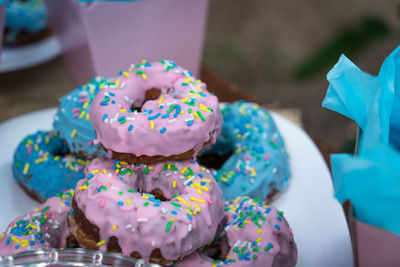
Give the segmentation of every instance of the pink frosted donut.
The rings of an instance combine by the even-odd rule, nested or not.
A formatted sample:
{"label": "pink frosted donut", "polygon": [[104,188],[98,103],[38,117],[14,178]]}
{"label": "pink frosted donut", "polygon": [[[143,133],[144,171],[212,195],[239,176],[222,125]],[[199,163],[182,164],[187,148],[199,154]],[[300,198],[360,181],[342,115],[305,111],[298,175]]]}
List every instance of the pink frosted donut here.
{"label": "pink frosted donut", "polygon": [[193,161],[158,163],[154,165],[134,165],[99,158],[92,161],[86,170],[87,178],[78,182],[72,205],[74,212],[69,218],[70,231],[82,246],[94,250],[117,252],[147,261],[163,265],[170,264],[172,260],[176,260],[193,252],[200,247],[212,241],[218,226],[224,215],[223,208],[222,193],[209,171]]}
{"label": "pink frosted donut", "polygon": [[48,200],[38,208],[34,209],[30,212],[13,220],[6,229],[4,233],[0,235],[0,256],[11,255],[21,252],[40,249],[57,248],[66,248],[69,242],[72,241],[67,225],[67,216],[70,211],[70,201],[72,198],[74,190],[64,192],[60,197],[53,197]]}
{"label": "pink frosted donut", "polygon": [[189,266],[193,267],[210,266],[221,267],[225,266],[236,267],[295,267],[297,260],[297,249],[291,229],[283,216],[283,212],[279,211],[273,206],[266,205],[263,201],[246,197],[239,197],[234,200],[225,202],[225,212],[226,216],[224,228],[210,246],[204,248],[186,257],[175,266],[180,267],[185,267]]}
{"label": "pink frosted donut", "polygon": [[105,149],[111,151],[114,158],[132,163],[151,163],[172,160],[193,158],[209,144],[215,143],[216,137],[221,130],[222,118],[217,97],[208,92],[205,84],[193,77],[191,73],[178,66],[173,62],[168,60],[160,60],[160,62],[149,63],[145,61],[141,64],[131,66],[127,72],[122,72],[118,77],[108,80],[93,100],[90,112],[90,117],[98,139]]}

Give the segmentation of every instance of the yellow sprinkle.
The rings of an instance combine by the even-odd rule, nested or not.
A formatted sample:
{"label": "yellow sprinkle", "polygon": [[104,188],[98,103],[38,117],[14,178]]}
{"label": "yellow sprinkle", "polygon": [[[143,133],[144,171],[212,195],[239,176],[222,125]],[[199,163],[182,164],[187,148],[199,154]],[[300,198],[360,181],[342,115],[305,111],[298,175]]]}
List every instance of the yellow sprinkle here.
{"label": "yellow sprinkle", "polygon": [[195,93],[190,92],[187,94],[193,95],[198,97],[202,97],[200,95]]}
{"label": "yellow sprinkle", "polygon": [[85,102],[83,105],[83,109],[86,109],[88,107],[89,103],[89,101]]}
{"label": "yellow sprinkle", "polygon": [[0,239],[3,239],[4,238],[4,234],[5,233],[1,234]]}
{"label": "yellow sprinkle", "polygon": [[193,214],[191,210],[190,209],[186,209],[187,212],[192,215]]}
{"label": "yellow sprinkle", "polygon": [[211,112],[207,107],[202,104],[199,104],[199,108],[204,111],[207,112]]}
{"label": "yellow sprinkle", "polygon": [[144,198],[148,200],[149,198],[150,197],[146,195],[142,195]]}
{"label": "yellow sprinkle", "polygon": [[154,123],[151,119],[150,124],[150,129],[153,130],[154,128]]}
{"label": "yellow sprinkle", "polygon": [[202,203],[206,203],[206,201],[205,200],[192,197],[190,197],[190,200]]}
{"label": "yellow sprinkle", "polygon": [[130,199],[127,199],[126,202],[127,205],[130,205],[131,202]]}
{"label": "yellow sprinkle", "polygon": [[113,225],[113,231],[116,231],[117,226],[115,225]]}
{"label": "yellow sprinkle", "polygon": [[12,236],[11,235],[11,239],[16,243],[19,243],[19,241],[16,237]]}
{"label": "yellow sprinkle", "polygon": [[247,224],[251,223],[249,222],[251,221],[245,220],[243,221]]}
{"label": "yellow sprinkle", "polygon": [[224,182],[227,182],[229,180],[226,178],[222,178],[220,179]]}
{"label": "yellow sprinkle", "polygon": [[258,243],[263,239],[259,238],[255,240],[257,243]]}
{"label": "yellow sprinkle", "polygon": [[117,87],[118,86],[119,86],[120,81],[118,80],[117,79],[115,83]]}
{"label": "yellow sprinkle", "polygon": [[177,197],[177,200],[184,203],[189,207],[192,205],[185,200],[180,197]]}
{"label": "yellow sprinkle", "polygon": [[23,174],[26,175],[28,173],[29,169],[29,163],[26,163],[24,167]]}
{"label": "yellow sprinkle", "polygon": [[91,173],[95,174],[99,172],[99,170],[95,170],[91,171]]}
{"label": "yellow sprinkle", "polygon": [[200,87],[198,86],[197,86],[194,87],[201,92],[204,90]]}
{"label": "yellow sprinkle", "polygon": [[142,76],[143,79],[146,80],[147,80],[147,78],[146,74],[143,73]]}
{"label": "yellow sprinkle", "polygon": [[130,74],[126,72],[123,72],[123,75],[126,77],[130,77]]}
{"label": "yellow sprinkle", "polygon": [[79,189],[80,190],[82,191],[87,189],[87,186],[80,186]]}
{"label": "yellow sprinkle", "polygon": [[176,181],[174,180],[172,184],[172,187],[175,188],[176,188]]}
{"label": "yellow sprinkle", "polygon": [[80,120],[81,119],[84,117],[85,113],[85,111],[82,111],[79,116]]}
{"label": "yellow sprinkle", "polygon": [[174,216],[172,219],[171,217],[171,221],[174,222],[175,220]]}
{"label": "yellow sprinkle", "polygon": [[50,137],[48,136],[46,136],[45,140],[45,144],[48,144],[50,140]]}
{"label": "yellow sprinkle", "polygon": [[183,103],[187,101],[188,99],[189,101],[189,97],[187,97],[181,100]]}
{"label": "yellow sprinkle", "polygon": [[153,170],[155,168],[152,166],[148,166],[149,171],[150,170]]}
{"label": "yellow sprinkle", "polygon": [[90,120],[90,114],[88,112],[86,115],[86,120]]}
{"label": "yellow sprinkle", "polygon": [[197,193],[200,195],[202,195],[202,191],[198,188],[195,189],[197,189]]}
{"label": "yellow sprinkle", "polygon": [[207,192],[209,191],[207,187],[203,186],[200,186],[201,189]]}
{"label": "yellow sprinkle", "polygon": [[76,129],[74,129],[71,134],[71,137],[74,138],[76,134]]}
{"label": "yellow sprinkle", "polygon": [[68,162],[67,165],[71,170],[75,170],[75,169],[71,163],[72,162]]}
{"label": "yellow sprinkle", "polygon": [[144,59],[140,62],[142,62],[142,64],[146,64],[147,61]]}
{"label": "yellow sprinkle", "polygon": [[234,227],[234,231],[237,231],[237,229],[238,228]]}
{"label": "yellow sprinkle", "polygon": [[199,212],[201,212],[202,211],[198,204],[196,203],[195,205]]}
{"label": "yellow sprinkle", "polygon": [[160,98],[158,102],[159,105],[162,104],[162,103],[164,99],[165,98],[161,97]]}
{"label": "yellow sprinkle", "polygon": [[187,167],[185,167],[181,170],[181,174],[185,173],[187,169]]}
{"label": "yellow sprinkle", "polygon": [[120,109],[120,111],[121,113],[126,112],[127,112],[127,109]]}
{"label": "yellow sprinkle", "polygon": [[197,112],[193,112],[193,113],[195,117],[195,118],[199,118],[199,114],[198,116]]}
{"label": "yellow sprinkle", "polygon": [[257,234],[261,234],[262,232],[262,228],[259,228],[257,232]]}
{"label": "yellow sprinkle", "polygon": [[36,143],[34,146],[35,151],[38,151],[39,149],[39,147]]}
{"label": "yellow sprinkle", "polygon": [[99,242],[98,241],[97,246],[100,246],[106,243],[106,242],[107,241],[103,240]]}
{"label": "yellow sprinkle", "polygon": [[21,247],[23,248],[28,245],[28,240],[22,240],[21,243],[22,243]]}
{"label": "yellow sprinkle", "polygon": [[209,183],[210,181],[210,179],[201,179],[202,183],[203,182]]}
{"label": "yellow sprinkle", "polygon": [[36,164],[38,164],[47,160],[47,158],[46,157],[42,157],[42,158],[37,159],[33,162]]}

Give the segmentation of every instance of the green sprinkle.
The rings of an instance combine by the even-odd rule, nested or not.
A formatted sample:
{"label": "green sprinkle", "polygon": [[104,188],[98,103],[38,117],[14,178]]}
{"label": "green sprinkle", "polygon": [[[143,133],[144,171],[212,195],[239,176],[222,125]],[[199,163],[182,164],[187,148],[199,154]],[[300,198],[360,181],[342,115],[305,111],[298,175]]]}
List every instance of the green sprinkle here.
{"label": "green sprinkle", "polygon": [[103,185],[102,184],[101,188],[106,191],[107,191],[107,188]]}
{"label": "green sprinkle", "polygon": [[15,162],[15,166],[18,167],[22,166],[23,165],[19,162]]}
{"label": "green sprinkle", "polygon": [[268,245],[263,249],[266,251],[268,251],[270,248]]}
{"label": "green sprinkle", "polygon": [[252,251],[255,252],[259,251],[259,248],[257,247],[255,248],[253,248]]}
{"label": "green sprinkle", "polygon": [[90,181],[86,181],[85,183],[86,185],[90,185],[91,182]]}
{"label": "green sprinkle", "polygon": [[170,114],[175,107],[175,103],[174,105],[170,105],[172,106],[168,109],[167,113]]}
{"label": "green sprinkle", "polygon": [[255,259],[259,258],[258,257],[258,256],[254,254],[253,257]]}
{"label": "green sprinkle", "polygon": [[148,167],[146,165],[144,169],[144,174],[147,175],[148,173]]}
{"label": "green sprinkle", "polygon": [[149,205],[149,202],[145,202],[143,206],[146,207]]}
{"label": "green sprinkle", "polygon": [[276,143],[271,140],[269,142],[270,146],[274,149],[278,149],[278,147]]}
{"label": "green sprinkle", "polygon": [[136,192],[132,189],[128,189],[127,191],[131,193],[135,193]]}
{"label": "green sprinkle", "polygon": [[167,225],[166,227],[166,231],[169,232],[173,222],[174,221],[170,220]]}
{"label": "green sprinkle", "polygon": [[201,119],[202,121],[206,121],[206,120],[203,115],[200,111],[197,111],[197,113]]}
{"label": "green sprinkle", "polygon": [[180,195],[178,194],[180,193],[176,193],[176,194],[172,196],[171,200]]}
{"label": "green sprinkle", "polygon": [[126,168],[122,170],[120,174],[123,176],[123,175],[127,173],[125,172],[128,172],[128,169]]}
{"label": "green sprinkle", "polygon": [[282,216],[284,213],[283,211],[278,211],[277,214]]}
{"label": "green sprinkle", "polygon": [[121,192],[120,190],[119,195],[122,196],[123,194],[122,190]]}
{"label": "green sprinkle", "polygon": [[140,70],[136,71],[136,74],[144,74],[144,71]]}
{"label": "green sprinkle", "polygon": [[246,185],[242,185],[241,188],[244,192],[247,188],[247,186]]}
{"label": "green sprinkle", "polygon": [[177,207],[181,207],[181,204],[171,201],[170,203],[173,205]]}
{"label": "green sprinkle", "polygon": [[45,212],[49,210],[50,208],[50,206],[46,206],[46,207],[42,209],[42,212]]}

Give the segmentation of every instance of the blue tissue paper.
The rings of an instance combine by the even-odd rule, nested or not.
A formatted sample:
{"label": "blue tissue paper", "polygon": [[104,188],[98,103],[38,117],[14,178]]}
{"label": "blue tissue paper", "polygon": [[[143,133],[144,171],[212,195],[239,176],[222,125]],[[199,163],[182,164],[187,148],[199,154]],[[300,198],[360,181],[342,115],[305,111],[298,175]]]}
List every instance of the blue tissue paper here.
{"label": "blue tissue paper", "polygon": [[363,131],[360,144],[358,155],[337,154],[331,156],[333,181],[336,197],[342,202],[350,198],[354,207],[356,218],[362,221],[400,235],[400,151],[396,150],[400,142],[400,85],[399,81],[400,61],[400,46],[387,57],[382,65],[378,76],[372,76],[362,71],[346,57],[342,55],[337,63],[327,76],[330,85],[322,106],[342,114],[354,120]]}

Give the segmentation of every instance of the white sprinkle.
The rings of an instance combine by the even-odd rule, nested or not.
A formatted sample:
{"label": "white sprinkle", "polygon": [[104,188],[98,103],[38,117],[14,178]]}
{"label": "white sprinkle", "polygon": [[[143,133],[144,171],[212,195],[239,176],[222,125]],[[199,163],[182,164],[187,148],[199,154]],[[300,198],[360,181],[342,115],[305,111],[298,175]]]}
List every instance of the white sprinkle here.
{"label": "white sprinkle", "polygon": [[188,180],[184,181],[184,185],[185,185],[195,179],[195,177],[193,174]]}
{"label": "white sprinkle", "polygon": [[169,176],[172,175],[172,172],[169,172],[165,174],[165,176]]}
{"label": "white sprinkle", "polygon": [[126,225],[127,230],[128,229],[133,227],[131,226],[133,225],[130,224]]}
{"label": "white sprinkle", "polygon": [[137,119],[133,117],[132,117],[126,117],[126,120],[132,120],[133,121]]}
{"label": "white sprinkle", "polygon": [[244,241],[241,246],[242,247],[246,246],[247,242],[248,241]]}
{"label": "white sprinkle", "polygon": [[111,186],[111,189],[117,191],[121,191],[120,188],[113,186]]}
{"label": "white sprinkle", "polygon": [[171,102],[166,103],[168,104],[166,105],[169,106],[178,102],[175,100]]}
{"label": "white sprinkle", "polygon": [[194,117],[190,117],[192,118],[185,119],[185,123],[186,122],[194,120]]}
{"label": "white sprinkle", "polygon": [[275,168],[271,171],[275,174],[277,172],[277,168]]}
{"label": "white sprinkle", "polygon": [[191,232],[192,228],[192,224],[189,224],[188,227],[188,232]]}
{"label": "white sprinkle", "polygon": [[237,247],[239,245],[240,241],[239,239],[233,246],[233,247]]}
{"label": "white sprinkle", "polygon": [[155,247],[156,243],[157,242],[153,241],[151,243],[152,247]]}
{"label": "white sprinkle", "polygon": [[126,84],[124,81],[120,86],[121,89],[125,88]]}
{"label": "white sprinkle", "polygon": [[133,104],[133,100],[132,100],[127,96],[124,97],[124,98],[128,103]]}
{"label": "white sprinkle", "polygon": [[137,221],[140,222],[147,222],[148,220],[148,218],[138,218]]}
{"label": "white sprinkle", "polygon": [[57,207],[59,208],[57,209],[59,214],[63,213],[62,212],[62,208],[61,207]]}
{"label": "white sprinkle", "polygon": [[133,228],[132,227],[131,232],[135,232],[135,228]]}
{"label": "white sprinkle", "polygon": [[176,121],[176,118],[169,120],[168,123],[172,123]]}
{"label": "white sprinkle", "polygon": [[250,181],[252,184],[255,183],[255,179],[253,178],[251,178]]}
{"label": "white sprinkle", "polygon": [[161,209],[164,214],[168,212],[168,209],[165,208],[161,208]]}
{"label": "white sprinkle", "polygon": [[51,238],[51,235],[49,233],[45,233],[45,235],[47,238]]}

